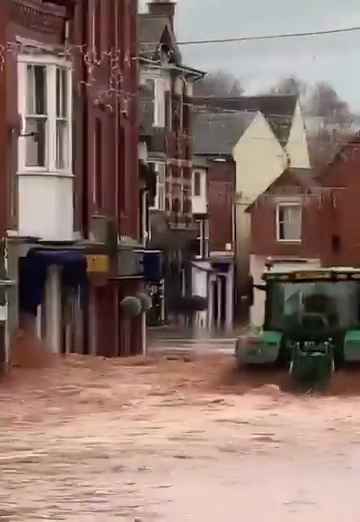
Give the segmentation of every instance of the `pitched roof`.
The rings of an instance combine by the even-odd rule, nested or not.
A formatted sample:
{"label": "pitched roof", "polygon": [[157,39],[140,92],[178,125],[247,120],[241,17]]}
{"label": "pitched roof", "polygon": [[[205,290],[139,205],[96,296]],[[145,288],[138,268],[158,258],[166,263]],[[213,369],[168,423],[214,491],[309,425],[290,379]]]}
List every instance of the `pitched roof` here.
{"label": "pitched roof", "polygon": [[285,180],[287,176],[292,176],[299,184],[299,185],[305,189],[310,190],[321,187],[321,183],[311,168],[298,168],[290,167],[278,178],[278,182],[282,181],[281,179],[283,175]]}
{"label": "pitched roof", "polygon": [[169,19],[165,16],[156,16],[148,14],[138,14],[138,38],[141,43],[150,43],[157,44],[160,40],[167,24],[169,24]]}
{"label": "pitched roof", "polygon": [[180,53],[178,48],[177,48],[175,35],[173,31],[169,17],[165,15],[154,15],[146,13],[138,15],[138,35],[140,54],[144,55],[149,58],[151,58],[157,53],[159,44],[161,43],[166,32],[167,33],[174,49],[175,49],[178,60],[180,57]]}
{"label": "pitched roof", "polygon": [[[311,168],[294,168],[290,167],[285,169],[282,174],[271,183],[268,188],[255,199],[252,204],[247,207],[246,211],[249,212],[253,209],[259,199],[265,194],[270,193],[275,189],[282,186],[286,186],[286,182],[291,181],[295,182],[295,185],[303,189],[305,193],[310,193],[314,192],[322,187],[322,185],[319,180],[316,176]],[[274,192],[276,193],[276,189]]]}
{"label": "pitched roof", "polygon": [[252,113],[261,112],[267,120],[271,127],[275,135],[283,146],[287,143],[298,98],[296,95],[272,95],[268,96],[260,96],[220,97],[196,97],[192,98],[193,105],[199,107],[204,106],[209,111],[213,112],[221,110],[232,111],[246,111]]}
{"label": "pitched roof", "polygon": [[255,116],[255,114],[240,111],[233,113],[215,112],[195,113],[193,116],[193,153],[196,155],[207,155],[211,156],[220,155],[232,155],[232,150]]}

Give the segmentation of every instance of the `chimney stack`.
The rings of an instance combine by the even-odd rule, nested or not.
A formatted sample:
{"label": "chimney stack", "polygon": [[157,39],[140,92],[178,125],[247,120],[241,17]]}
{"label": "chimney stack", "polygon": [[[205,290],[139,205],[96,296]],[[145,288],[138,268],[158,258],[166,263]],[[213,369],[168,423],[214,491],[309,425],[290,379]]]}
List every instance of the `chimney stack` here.
{"label": "chimney stack", "polygon": [[168,0],[153,0],[148,2],[149,12],[150,14],[160,16],[167,16],[170,20],[173,30],[174,28],[174,20],[175,16],[176,0],[172,1]]}

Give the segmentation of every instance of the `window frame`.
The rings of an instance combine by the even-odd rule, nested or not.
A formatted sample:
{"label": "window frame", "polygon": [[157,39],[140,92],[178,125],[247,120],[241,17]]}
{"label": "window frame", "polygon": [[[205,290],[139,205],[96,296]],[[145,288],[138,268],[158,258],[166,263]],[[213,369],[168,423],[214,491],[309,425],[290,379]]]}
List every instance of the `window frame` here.
{"label": "window frame", "polygon": [[[20,55],[17,62],[18,80],[18,109],[22,122],[22,132],[26,132],[26,121],[33,116],[28,114],[27,109],[27,65],[42,66],[46,67],[46,85],[47,117],[45,131],[45,166],[30,166],[26,165],[27,155],[27,141],[29,137],[20,135],[18,142],[18,173],[22,174],[31,173],[39,173],[72,176],[72,105],[72,66],[71,62],[51,54],[44,54],[37,56],[29,54],[30,55]],[[66,96],[67,102],[67,116],[59,118],[57,115],[57,70],[60,68],[66,70],[67,90]],[[67,123],[67,145],[65,154],[66,164],[64,168],[57,167],[57,129],[59,121]]]}
{"label": "window frame", "polygon": [[154,127],[164,129],[166,126],[166,91],[164,81],[164,79],[160,77],[160,78],[153,79],[154,85],[154,120],[153,125]]}
{"label": "window frame", "polygon": [[[156,181],[156,192],[153,206],[149,208],[152,210],[156,210],[165,212],[166,208],[166,169],[167,167],[165,163],[155,163]],[[162,190],[163,198],[162,203],[160,200],[160,187]],[[163,178],[161,177],[163,174]]]}
{"label": "window frame", "polygon": [[197,236],[196,241],[198,242],[199,246],[198,254],[194,255],[196,259],[208,259],[210,251],[209,250],[209,231],[210,233],[209,220],[207,219],[199,219],[195,221],[199,224],[199,236]]}
{"label": "window frame", "polygon": [[[276,238],[277,242],[284,243],[293,243],[300,244],[302,241],[302,227],[303,209],[300,201],[282,201],[277,203],[276,208]],[[298,208],[300,212],[299,211],[300,227],[300,238],[280,238],[280,225],[283,221],[280,221],[280,210],[283,208]]]}
{"label": "window frame", "polygon": [[[193,171],[192,190],[192,196],[198,198],[202,198],[203,196],[203,173],[202,171],[197,169]],[[199,194],[196,194],[196,178],[198,178],[198,182]]]}

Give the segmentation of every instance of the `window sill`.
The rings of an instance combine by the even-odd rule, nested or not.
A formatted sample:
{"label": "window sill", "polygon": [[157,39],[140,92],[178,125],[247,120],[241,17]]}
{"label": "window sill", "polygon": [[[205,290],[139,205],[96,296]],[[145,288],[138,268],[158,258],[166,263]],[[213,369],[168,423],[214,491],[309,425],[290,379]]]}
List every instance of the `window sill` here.
{"label": "window sill", "polygon": [[63,178],[74,178],[74,174],[70,171],[50,171],[46,169],[28,169],[20,171],[17,172],[17,176],[21,177],[32,176],[42,176],[46,177]]}
{"label": "window sill", "polygon": [[165,212],[165,208],[153,207],[149,207],[148,211],[149,209],[149,211],[160,212]]}
{"label": "window sill", "polygon": [[277,242],[283,244],[301,244],[302,242],[301,238],[300,240],[292,239],[294,240],[288,239],[277,239]]}

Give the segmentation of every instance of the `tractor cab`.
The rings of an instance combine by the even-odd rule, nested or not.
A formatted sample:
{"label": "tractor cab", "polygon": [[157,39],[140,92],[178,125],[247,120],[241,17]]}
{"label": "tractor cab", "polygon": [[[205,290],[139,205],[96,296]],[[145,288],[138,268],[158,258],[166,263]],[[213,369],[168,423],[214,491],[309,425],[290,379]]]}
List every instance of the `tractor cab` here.
{"label": "tractor cab", "polygon": [[278,363],[286,366],[294,377],[298,380],[309,378],[317,380],[329,378],[334,369],[345,362],[360,362],[360,270],[351,268],[330,268],[329,269],[278,271],[274,270],[264,273],[263,278],[264,285],[255,287],[265,292],[265,319],[262,333],[255,336],[245,336],[238,339],[236,347],[236,356],[240,364],[267,364]]}

